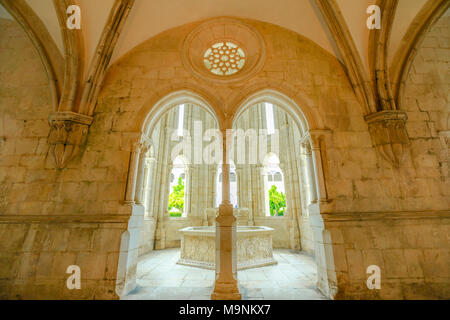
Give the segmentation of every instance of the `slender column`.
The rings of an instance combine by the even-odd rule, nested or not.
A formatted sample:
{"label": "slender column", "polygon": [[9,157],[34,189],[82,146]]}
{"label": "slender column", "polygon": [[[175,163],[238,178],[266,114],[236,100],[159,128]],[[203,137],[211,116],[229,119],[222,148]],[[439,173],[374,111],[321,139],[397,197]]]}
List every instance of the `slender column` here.
{"label": "slender column", "polygon": [[212,178],[211,186],[212,186],[211,190],[212,198],[212,203],[211,201],[208,207],[210,208],[214,208],[216,203],[217,182],[217,169],[215,168],[214,167],[211,171],[211,176],[212,174],[211,180]]}
{"label": "slender column", "polygon": [[219,213],[216,219],[216,277],[214,291],[210,298],[214,300],[239,300],[242,298],[238,288],[237,277],[236,242],[236,218],[233,213],[233,208],[230,202],[229,167],[229,162],[228,147],[230,142],[225,130],[222,130],[223,154],[222,177],[222,202],[219,208]]}
{"label": "slender column", "polygon": [[153,201],[153,195],[155,191],[153,186],[154,184],[154,172],[156,161],[156,159],[152,158],[148,159],[147,160],[147,178],[146,176],[147,181],[146,181],[144,190],[145,196],[145,204],[147,216],[152,216],[153,210],[152,211]]}
{"label": "slender column", "polygon": [[310,131],[312,152],[312,156],[314,157],[313,166],[314,167],[317,180],[316,188],[319,199],[321,203],[325,203],[329,201],[324,172],[325,170],[324,166],[324,162],[326,162],[326,158],[324,156],[324,152],[325,152],[323,144],[325,140],[325,135],[331,132],[324,130],[317,130],[315,131]]}
{"label": "slender column", "polygon": [[268,175],[267,170],[263,167],[261,168],[260,168],[258,173],[260,174],[262,181],[263,205],[262,207],[264,211],[262,215],[260,216],[265,216],[270,215],[269,196],[267,189],[268,191]]}
{"label": "slender column", "polygon": [[253,181],[252,186],[253,190],[255,190],[253,193],[253,201],[256,201],[255,212],[257,217],[266,217],[266,210],[265,212],[266,206],[265,184],[265,180],[264,171],[265,169],[263,165],[256,165],[253,171],[252,178]]}
{"label": "slender column", "polygon": [[128,177],[126,193],[125,198],[125,203],[130,204],[134,203],[136,187],[136,182],[138,171],[138,167],[140,152],[142,147],[142,143],[136,143],[133,147],[130,157],[129,173]]}
{"label": "slender column", "polygon": [[150,147],[148,143],[146,143],[142,146],[139,159],[138,173],[136,185],[135,200],[136,204],[143,204],[143,194],[145,171],[145,167],[146,155]]}
{"label": "slender column", "polygon": [[309,192],[309,202],[312,203],[316,203],[318,199],[317,194],[316,180],[315,173],[314,174],[315,169],[312,157],[312,152],[311,147],[309,143],[303,143],[302,146],[303,153],[305,157],[306,165],[304,169],[304,173],[308,178],[308,184],[307,184]]}
{"label": "slender column", "polygon": [[237,199],[238,207],[241,208],[243,207],[243,199],[244,197],[242,195],[242,179],[243,181],[242,175],[242,171],[241,167],[237,167],[236,169],[237,187]]}
{"label": "slender column", "polygon": [[193,175],[195,172],[193,169],[193,165],[187,165],[185,168],[185,198],[184,213],[184,217],[189,216],[187,215],[192,216],[191,208],[192,198],[192,187]]}

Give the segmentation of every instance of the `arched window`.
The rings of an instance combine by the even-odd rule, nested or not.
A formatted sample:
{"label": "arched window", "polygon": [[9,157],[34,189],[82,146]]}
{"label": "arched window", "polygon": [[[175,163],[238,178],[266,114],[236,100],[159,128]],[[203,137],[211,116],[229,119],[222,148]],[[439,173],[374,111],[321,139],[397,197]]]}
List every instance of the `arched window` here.
{"label": "arched window", "polygon": [[[237,176],[235,166],[233,162],[231,162],[230,165],[230,201],[234,208],[238,208],[237,187]],[[219,165],[217,181],[216,186],[216,207],[217,207],[221,204],[222,200],[222,170],[221,165]]]}
{"label": "arched window", "polygon": [[286,207],[285,185],[284,184],[283,174],[279,164],[280,163],[278,157],[274,153],[270,153],[265,157],[264,176],[264,182],[265,206],[266,216],[284,216]]}
{"label": "arched window", "polygon": [[177,156],[173,162],[173,166],[170,175],[169,194],[169,198],[168,209],[170,217],[179,217],[186,216],[185,207],[185,191],[186,175],[185,173],[186,169],[186,165],[181,156]]}

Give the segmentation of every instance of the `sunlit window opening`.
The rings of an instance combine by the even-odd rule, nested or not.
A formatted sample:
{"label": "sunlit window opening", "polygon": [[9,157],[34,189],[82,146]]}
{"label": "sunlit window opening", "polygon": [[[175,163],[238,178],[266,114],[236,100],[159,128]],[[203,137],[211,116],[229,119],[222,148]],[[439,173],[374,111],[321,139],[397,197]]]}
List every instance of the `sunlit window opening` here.
{"label": "sunlit window opening", "polygon": [[273,109],[273,105],[269,103],[265,103],[266,114],[267,130],[269,135],[271,135],[275,133],[274,116]]}
{"label": "sunlit window opening", "polygon": [[185,168],[185,164],[181,157],[177,157],[173,163],[173,167],[171,171],[169,179],[170,179],[169,200],[168,208],[169,216],[174,217],[181,217],[186,215],[184,210],[185,198],[185,185],[186,179]]}
{"label": "sunlit window opening", "polygon": [[184,128],[184,104],[179,105],[178,120],[177,135],[179,136],[183,136]]}
{"label": "sunlit window opening", "polygon": [[273,153],[269,153],[266,157],[265,162],[265,190],[266,212],[266,216],[285,216],[286,203],[285,188],[282,170],[279,165],[279,160],[277,156]]}

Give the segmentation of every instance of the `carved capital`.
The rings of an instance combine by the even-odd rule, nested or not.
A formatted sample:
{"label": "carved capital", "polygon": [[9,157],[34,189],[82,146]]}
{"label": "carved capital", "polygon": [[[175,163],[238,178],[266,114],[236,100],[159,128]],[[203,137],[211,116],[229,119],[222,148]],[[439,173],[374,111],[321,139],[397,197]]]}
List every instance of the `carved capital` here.
{"label": "carved capital", "polygon": [[369,126],[369,131],[372,138],[373,145],[383,158],[396,168],[400,167],[404,159],[407,150],[410,144],[405,125],[407,118],[406,112],[400,111],[383,111],[371,114],[365,117],[365,119]]}
{"label": "carved capital", "polygon": [[312,149],[310,143],[304,142],[302,143],[301,144],[301,154],[306,155],[311,155],[312,153]]}
{"label": "carved capital", "polygon": [[54,156],[56,167],[60,169],[64,168],[78,153],[81,146],[85,143],[88,130],[92,122],[93,118],[88,116],[71,112],[58,112],[50,115],[49,122],[51,128],[49,138],[50,152]]}
{"label": "carved capital", "polygon": [[132,140],[131,143],[131,152],[137,153],[140,154],[146,154],[150,149],[153,144],[151,139],[145,136],[136,135],[138,136]]}
{"label": "carved capital", "polygon": [[147,158],[145,161],[145,163],[146,167],[151,168],[156,165],[157,161],[155,158]]}

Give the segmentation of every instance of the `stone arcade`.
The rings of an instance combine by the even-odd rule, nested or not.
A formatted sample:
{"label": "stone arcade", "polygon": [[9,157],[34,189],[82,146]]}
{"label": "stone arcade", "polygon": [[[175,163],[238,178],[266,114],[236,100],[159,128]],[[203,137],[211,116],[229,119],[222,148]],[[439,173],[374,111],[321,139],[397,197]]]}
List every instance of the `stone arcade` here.
{"label": "stone arcade", "polygon": [[[449,251],[449,77],[448,73],[450,30],[449,2],[444,0],[319,0],[291,1],[269,0],[95,0],[0,0],[0,299],[131,299],[135,298],[222,299],[450,299]],[[381,10],[380,29],[366,29],[367,7],[375,3]],[[81,29],[67,29],[67,8],[73,4],[81,7]],[[81,288],[70,290],[66,285],[68,266],[79,266]],[[380,289],[366,286],[372,265],[380,268]],[[208,264],[214,271],[177,264],[179,258]],[[199,240],[192,233],[202,229],[212,231]],[[194,248],[206,253],[200,257],[188,256]],[[255,238],[240,239],[239,230],[243,230]],[[240,271],[247,258],[254,268]],[[188,236],[192,236],[191,250],[186,250]]]}

